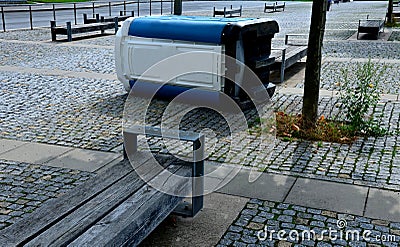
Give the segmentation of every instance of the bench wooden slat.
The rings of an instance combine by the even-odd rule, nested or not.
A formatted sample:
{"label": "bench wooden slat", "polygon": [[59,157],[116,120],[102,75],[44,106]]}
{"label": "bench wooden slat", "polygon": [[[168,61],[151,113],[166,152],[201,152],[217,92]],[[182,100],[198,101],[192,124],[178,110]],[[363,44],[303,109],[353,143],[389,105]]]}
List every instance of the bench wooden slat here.
{"label": "bench wooden slat", "polygon": [[[104,23],[93,23],[89,24],[75,25],[71,27],[71,33],[74,34],[88,32],[92,32],[101,30],[112,29],[116,26],[115,25],[114,23],[106,22]],[[54,28],[54,30],[56,33],[57,34],[67,34],[67,30],[66,28],[61,26],[58,26]]]}
{"label": "bench wooden slat", "polygon": [[[305,57],[307,53],[307,47],[305,46],[300,46],[302,47],[297,47],[297,48],[286,53],[285,60],[285,68],[289,68],[290,67],[295,63]],[[281,62],[282,64],[282,57],[278,57],[276,60],[276,64],[275,66],[279,67]]]}
{"label": "bench wooden slat", "polygon": [[167,129],[162,129],[157,127],[153,127],[147,126],[143,128],[142,126],[133,126],[131,127],[125,127],[124,130],[125,133],[129,133],[139,135],[145,135],[145,134],[156,137],[160,137],[172,139],[177,139],[186,141],[190,141],[192,142],[197,141],[201,138],[201,134],[190,131],[173,130]]}
{"label": "bench wooden slat", "polygon": [[271,70],[279,70],[280,72],[280,82],[281,84],[284,80],[284,75],[285,69],[289,68],[300,60],[307,55],[308,46],[298,46],[290,45],[285,48],[286,49],[281,49],[281,53],[275,56],[275,63],[271,66]]}
{"label": "bench wooden slat", "polygon": [[[115,183],[125,177],[133,170],[131,165],[126,162],[121,162],[110,168],[79,186],[73,189],[68,193],[58,198],[51,199],[39,208],[29,216],[29,222],[23,220],[17,222],[0,232],[0,242],[8,246],[20,245],[37,236],[49,228],[61,219],[65,217]],[[138,153],[138,159],[143,158],[144,163],[149,158],[142,156],[142,153]],[[102,179],[96,179],[99,175]]]}
{"label": "bench wooden slat", "polygon": [[[103,218],[106,214],[114,209],[118,205],[122,203],[139,189],[144,186],[145,182],[132,170],[127,176],[118,181],[108,188],[103,191],[87,203],[86,203],[64,218],[58,221],[56,224],[29,243],[29,245],[35,246],[39,245],[52,246],[61,246],[70,243],[79,236],[87,229]],[[159,174],[159,171],[154,171],[154,166],[150,165],[146,166],[150,162],[147,162],[140,166],[145,168],[141,170],[141,174],[146,174],[145,178],[150,179]],[[163,158],[160,163],[168,167],[174,160],[166,156],[162,156]],[[101,179],[101,177],[97,177],[97,179]]]}
{"label": "bench wooden slat", "polygon": [[[172,195],[167,195],[162,192],[152,189],[146,192],[144,188],[141,192],[142,196],[135,194],[123,203],[99,222],[70,244],[70,246],[135,246],[141,242],[149,233],[157,227],[158,223],[163,221],[174,209],[177,204],[183,199]],[[190,181],[192,180],[187,177],[191,175],[191,168],[179,165],[179,169],[173,174],[188,178],[184,180],[178,180],[173,177],[166,178],[165,186],[169,188],[174,188],[178,194],[188,194],[191,190]]]}

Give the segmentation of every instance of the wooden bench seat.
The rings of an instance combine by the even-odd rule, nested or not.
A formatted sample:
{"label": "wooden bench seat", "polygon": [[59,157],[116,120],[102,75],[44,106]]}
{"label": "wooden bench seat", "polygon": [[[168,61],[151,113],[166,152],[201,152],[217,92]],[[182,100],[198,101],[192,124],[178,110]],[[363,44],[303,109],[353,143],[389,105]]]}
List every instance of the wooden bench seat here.
{"label": "wooden bench seat", "polygon": [[110,29],[114,29],[116,34],[118,30],[118,18],[114,18],[114,22],[110,22],[94,23],[89,24],[71,25],[71,22],[66,22],[66,26],[56,26],[56,22],[55,21],[51,21],[51,31],[52,41],[56,41],[57,39],[57,34],[66,35],[67,35],[67,39],[68,41],[72,41],[72,34],[85,33],[99,31],[103,34],[105,30]]}
{"label": "wooden bench seat", "polygon": [[237,9],[233,9],[233,7],[231,4],[230,9],[227,9],[225,6],[223,10],[217,10],[214,6],[213,11],[213,17],[220,15],[224,17],[241,17],[242,13],[242,6],[239,6],[241,7]]}
{"label": "wooden bench seat", "polygon": [[264,8],[264,12],[267,12],[267,10],[270,10],[270,12],[278,12],[276,11],[280,10],[284,11],[285,7],[285,2],[282,4],[278,4],[280,3],[276,2],[272,4],[266,3],[265,2]]}
{"label": "wooden bench seat", "polygon": [[120,15],[118,16],[100,16],[100,14],[97,14],[93,17],[92,18],[88,17],[86,13],[83,14],[83,23],[86,24],[102,22],[114,22],[115,18],[117,18],[118,22],[124,21],[129,18],[132,17],[134,17],[134,11],[131,12],[131,15],[127,15],[122,11],[120,11]]}
{"label": "wooden bench seat", "polygon": [[286,69],[292,66],[307,55],[308,47],[307,45],[297,45],[289,44],[289,37],[292,36],[305,36],[305,34],[287,34],[285,37],[285,48],[281,48],[275,49],[273,49],[278,51],[278,52],[275,56],[275,63],[271,66],[271,70],[276,70],[280,71],[280,83],[283,83],[284,79],[284,74]]}
{"label": "wooden bench seat", "polygon": [[[197,174],[194,170],[194,163],[201,172],[203,161],[191,162],[186,162],[169,155],[157,155],[146,152],[136,151],[132,153],[128,151],[129,159],[125,159],[60,197],[48,201],[33,213],[0,232],[0,240],[3,246],[19,246],[23,245],[36,246],[136,246],[170,214],[175,210],[181,215],[180,205],[184,196],[193,194],[193,186],[200,184],[191,177]],[[136,136],[140,133],[135,130],[127,131],[129,137]],[[197,146],[197,142],[204,137],[198,134],[197,138],[191,139]],[[158,166],[156,170],[153,161],[154,157],[162,167]],[[136,146],[136,143],[127,143],[128,147]],[[186,212],[191,210],[185,207]],[[184,133],[181,138],[186,138]],[[133,161],[135,169],[131,165]],[[193,215],[193,210],[189,215]]]}
{"label": "wooden bench seat", "polygon": [[384,20],[380,19],[368,19],[368,17],[367,15],[367,19],[361,20],[359,20],[358,30],[357,35],[357,39],[359,39],[359,34],[361,33],[365,33],[373,35],[378,39],[379,38],[379,34],[384,31]]}

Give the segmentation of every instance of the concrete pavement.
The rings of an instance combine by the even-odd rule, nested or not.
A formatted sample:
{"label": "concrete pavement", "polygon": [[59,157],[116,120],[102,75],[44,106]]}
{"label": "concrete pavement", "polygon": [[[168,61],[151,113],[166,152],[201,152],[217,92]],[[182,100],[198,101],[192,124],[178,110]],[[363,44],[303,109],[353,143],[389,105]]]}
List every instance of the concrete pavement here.
{"label": "concrete pavement", "polygon": [[[288,203],[308,207],[328,210],[385,220],[400,221],[400,201],[399,192],[373,188],[369,186],[346,184],[315,179],[307,179],[284,175],[261,173],[257,180],[249,183],[250,168],[225,165],[215,162],[205,162],[206,175],[218,168],[218,172],[205,178],[205,191],[212,192],[218,188],[217,192],[243,198],[254,198],[271,201]],[[122,159],[121,153],[105,152],[73,148],[68,148],[60,146],[0,139],[0,160],[23,162],[90,172],[95,172],[107,165]]]}

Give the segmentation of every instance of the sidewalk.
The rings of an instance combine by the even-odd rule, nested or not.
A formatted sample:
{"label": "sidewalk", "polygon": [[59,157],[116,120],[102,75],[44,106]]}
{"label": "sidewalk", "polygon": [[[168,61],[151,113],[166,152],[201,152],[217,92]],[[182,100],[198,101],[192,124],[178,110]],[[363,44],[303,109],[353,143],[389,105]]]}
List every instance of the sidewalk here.
{"label": "sidewalk", "polygon": [[[172,235],[165,233],[160,235],[155,233],[147,240],[153,244],[171,244],[171,239],[179,236],[180,240],[177,245],[187,245],[195,243],[196,246],[215,244],[230,225],[238,216],[247,203],[267,201],[275,205],[294,205],[298,207],[316,209],[322,212],[332,212],[336,215],[341,214],[368,218],[390,222],[400,222],[400,192],[373,188],[366,186],[353,185],[312,179],[299,178],[291,176],[261,173],[258,179],[251,183],[249,182],[250,170],[236,166],[223,165],[213,162],[206,162],[205,166],[206,174],[213,172],[216,168],[218,172],[205,178],[205,191],[211,191],[215,188],[221,188],[205,197],[205,206],[201,214],[194,219],[179,219]],[[52,145],[0,139],[0,160],[23,162],[54,167],[58,167],[90,172],[96,172],[122,159],[121,154],[117,153],[86,150],[74,148],[68,148]],[[211,235],[209,229],[215,229]]]}

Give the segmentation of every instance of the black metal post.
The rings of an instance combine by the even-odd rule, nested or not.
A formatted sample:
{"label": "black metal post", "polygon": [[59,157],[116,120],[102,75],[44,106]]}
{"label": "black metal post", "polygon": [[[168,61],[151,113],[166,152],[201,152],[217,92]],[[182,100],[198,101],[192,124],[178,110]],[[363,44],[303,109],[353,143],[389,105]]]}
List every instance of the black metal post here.
{"label": "black metal post", "polygon": [[52,5],[53,9],[53,19],[56,20],[56,13],[55,8],[55,4]]}
{"label": "black metal post", "polygon": [[118,29],[118,17],[114,17],[114,21],[115,27],[114,25],[115,29],[115,35],[117,33]]}
{"label": "black metal post", "polygon": [[112,14],[111,6],[111,2],[109,2],[109,16],[113,15]]}
{"label": "black metal post", "polygon": [[55,21],[50,21],[51,29],[51,33],[52,41],[56,41],[56,34],[55,29],[56,25],[56,21],[54,20]]}
{"label": "black metal post", "polygon": [[66,22],[67,30],[67,36],[68,42],[71,42],[72,40],[72,35],[71,22]]}
{"label": "black metal post", "polygon": [[76,3],[74,3],[74,17],[75,25],[77,25],[77,14]]}
{"label": "black metal post", "polygon": [[32,31],[33,29],[33,23],[32,10],[31,5],[29,5],[29,9],[30,19],[30,27]]}
{"label": "black metal post", "polygon": [[150,11],[149,15],[151,16],[152,10],[152,0],[150,0],[149,3],[149,13]]}
{"label": "black metal post", "polygon": [[138,0],[137,5],[137,16],[140,16],[140,6],[139,8],[140,1]]}
{"label": "black metal post", "polygon": [[160,9],[160,13],[162,16],[163,12],[163,0],[161,0],[160,3],[161,4]]}
{"label": "black metal post", "polygon": [[92,2],[92,10],[93,18],[95,18],[95,4],[96,3]]}
{"label": "black metal post", "polygon": [[182,13],[182,0],[174,0],[174,15],[181,15]]}
{"label": "black metal post", "polygon": [[126,1],[123,2],[124,10],[124,15],[126,15]]}
{"label": "black metal post", "polygon": [[193,181],[192,186],[192,194],[194,195],[192,198],[192,217],[196,215],[203,207],[204,182],[204,147],[205,143],[204,136],[202,136],[193,143],[193,156],[194,161],[193,165],[192,176]]}
{"label": "black metal post", "polygon": [[2,17],[3,31],[5,32],[6,31],[5,18],[4,7],[1,7]]}

